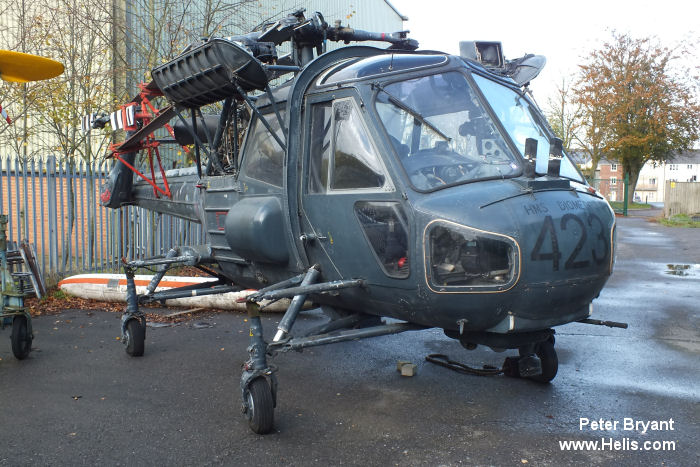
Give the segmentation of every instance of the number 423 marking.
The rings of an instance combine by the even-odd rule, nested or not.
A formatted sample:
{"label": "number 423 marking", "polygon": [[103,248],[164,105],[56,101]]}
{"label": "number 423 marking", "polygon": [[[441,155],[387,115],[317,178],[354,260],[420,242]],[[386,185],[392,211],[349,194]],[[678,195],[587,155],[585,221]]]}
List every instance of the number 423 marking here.
{"label": "number 423 marking", "polygon": [[[591,258],[598,265],[604,264],[608,256],[609,248],[605,226],[598,216],[594,214],[589,214],[585,221],[576,215],[570,213],[562,216],[559,228],[563,232],[570,228],[575,228],[577,223],[580,228],[580,236],[576,245],[564,264],[565,270],[589,267],[592,262],[585,257]],[[546,216],[543,225],[531,254],[531,261],[552,261],[553,270],[558,272],[562,255],[560,249],[554,222],[551,216]],[[583,252],[588,236],[587,228],[597,230],[594,244],[589,251]],[[542,248],[548,236],[551,242],[551,252],[542,252]]]}

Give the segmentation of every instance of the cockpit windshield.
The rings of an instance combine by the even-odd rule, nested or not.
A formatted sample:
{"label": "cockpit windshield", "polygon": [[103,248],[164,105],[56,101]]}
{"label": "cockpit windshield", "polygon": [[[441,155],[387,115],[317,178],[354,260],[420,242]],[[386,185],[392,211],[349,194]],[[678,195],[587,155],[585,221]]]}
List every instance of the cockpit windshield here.
{"label": "cockpit windshield", "polygon": [[[537,140],[536,173],[547,173],[550,148],[549,138],[537,116],[537,111],[533,108],[532,104],[519,93],[512,89],[480,76],[473,74],[474,79],[490,104],[492,108],[518,149],[524,154],[525,150],[525,142],[528,137]],[[564,177],[583,182],[580,172],[565,154],[561,162],[559,174]]]}
{"label": "cockpit windshield", "polygon": [[376,102],[376,109],[413,186],[420,191],[430,191],[458,183],[482,179],[514,176],[521,172],[516,158],[470,86],[465,76],[458,72],[447,72],[394,83],[380,87]]}

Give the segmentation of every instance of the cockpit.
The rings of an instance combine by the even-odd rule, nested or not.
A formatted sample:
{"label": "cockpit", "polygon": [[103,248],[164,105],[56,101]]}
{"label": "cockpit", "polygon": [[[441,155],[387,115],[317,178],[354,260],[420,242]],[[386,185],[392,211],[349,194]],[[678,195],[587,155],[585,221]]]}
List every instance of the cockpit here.
{"label": "cockpit", "polygon": [[[373,108],[412,188],[420,192],[430,192],[454,185],[483,180],[512,178],[522,174],[528,162],[525,147],[528,140],[536,142],[536,153],[531,155],[534,173],[547,174],[553,135],[536,106],[510,78],[495,78],[480,65],[443,55],[417,55],[393,54],[346,61],[323,74],[317,82],[319,87],[337,86],[362,81],[373,89]],[[582,175],[563,153],[558,175],[582,183]]]}

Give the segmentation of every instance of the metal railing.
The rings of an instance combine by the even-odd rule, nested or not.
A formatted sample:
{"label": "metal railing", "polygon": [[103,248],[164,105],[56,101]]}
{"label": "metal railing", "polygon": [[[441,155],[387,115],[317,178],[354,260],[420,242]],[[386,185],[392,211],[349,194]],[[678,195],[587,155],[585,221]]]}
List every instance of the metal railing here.
{"label": "metal railing", "polygon": [[83,272],[119,272],[121,258],[138,259],[164,254],[173,246],[201,244],[205,242],[205,233],[199,224],[169,216],[151,212],[135,206],[125,206],[118,210],[103,208],[99,202],[99,189],[111,169],[112,161],[102,160],[91,164],[57,161],[52,155],[45,159],[25,162],[18,158],[0,157],[0,213],[8,215],[7,235],[9,242],[27,241],[36,247],[38,265],[44,277],[50,284],[67,275]]}
{"label": "metal railing", "polygon": [[627,189],[629,184],[629,175],[625,174],[623,178],[612,177],[607,179],[592,179],[588,180],[591,185],[610,202],[617,203],[621,203],[622,208],[615,211],[627,216],[628,206],[629,202]]}

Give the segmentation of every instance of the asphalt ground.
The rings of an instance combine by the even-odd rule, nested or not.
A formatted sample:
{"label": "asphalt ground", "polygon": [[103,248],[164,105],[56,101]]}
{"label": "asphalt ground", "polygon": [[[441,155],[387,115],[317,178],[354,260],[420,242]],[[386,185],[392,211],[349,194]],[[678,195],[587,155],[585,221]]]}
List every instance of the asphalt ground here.
{"label": "asphalt ground", "polygon": [[[275,358],[280,386],[274,433],[266,436],[252,434],[240,411],[239,368],[246,356],[248,326],[242,313],[202,314],[178,326],[147,329],[146,356],[129,358],[119,340],[119,313],[67,310],[58,315],[34,318],[34,350],[25,361],[16,361],[10,352],[9,329],[0,332],[0,465],[554,465],[699,465],[700,411],[700,229],[670,229],[641,218],[618,218],[618,251],[615,272],[595,304],[595,318],[631,323],[627,331],[575,323],[557,328],[558,375],[550,385],[500,376],[483,377],[459,374],[423,361],[428,353],[443,353],[473,366],[500,365],[505,355],[481,348],[468,352],[437,329],[320,347]],[[597,441],[603,450],[561,450],[560,441]],[[665,421],[660,430],[624,429],[625,419],[641,422]],[[402,377],[395,368],[398,360],[414,362],[418,367],[415,377]],[[606,430],[581,429],[582,420],[610,422]],[[319,322],[321,317],[307,314],[296,323],[301,329]],[[268,337],[280,315],[271,315],[264,318]],[[641,448],[666,444],[666,450],[633,451],[633,441]],[[691,266],[680,275],[669,274],[675,264]]]}

